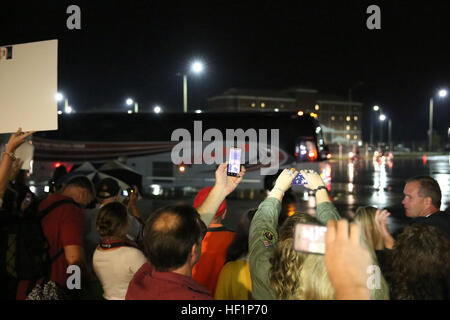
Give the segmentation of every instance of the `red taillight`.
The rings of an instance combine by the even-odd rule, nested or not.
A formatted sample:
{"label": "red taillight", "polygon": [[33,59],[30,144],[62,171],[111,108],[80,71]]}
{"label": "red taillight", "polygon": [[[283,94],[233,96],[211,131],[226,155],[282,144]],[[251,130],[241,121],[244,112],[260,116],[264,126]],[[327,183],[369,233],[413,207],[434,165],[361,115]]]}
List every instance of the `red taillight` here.
{"label": "red taillight", "polygon": [[308,154],[308,157],[311,159],[309,160],[313,160],[317,159],[317,153],[314,149],[314,151],[310,151]]}
{"label": "red taillight", "polygon": [[62,164],[58,162],[56,163],[54,163],[54,167],[55,169],[61,166]]}

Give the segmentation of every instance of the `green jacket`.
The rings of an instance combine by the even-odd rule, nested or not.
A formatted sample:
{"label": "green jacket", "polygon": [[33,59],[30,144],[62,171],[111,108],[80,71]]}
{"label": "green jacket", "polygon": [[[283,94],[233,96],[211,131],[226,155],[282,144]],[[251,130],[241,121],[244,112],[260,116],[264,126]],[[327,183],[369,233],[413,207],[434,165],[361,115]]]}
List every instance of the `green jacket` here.
{"label": "green jacket", "polygon": [[[271,300],[276,299],[275,293],[270,285],[269,274],[271,266],[270,261],[275,246],[278,240],[277,228],[278,224],[278,217],[281,210],[281,204],[279,200],[269,197],[264,200],[259,206],[252,220],[249,233],[249,265],[252,283],[252,293],[253,299],[260,300]],[[337,220],[342,219],[334,205],[330,202],[318,203],[317,210],[317,220],[324,225],[331,219]],[[372,290],[372,299],[376,300],[381,299],[389,299],[387,283],[381,275],[381,289],[376,289]],[[378,265],[374,252],[373,254],[374,264]]]}

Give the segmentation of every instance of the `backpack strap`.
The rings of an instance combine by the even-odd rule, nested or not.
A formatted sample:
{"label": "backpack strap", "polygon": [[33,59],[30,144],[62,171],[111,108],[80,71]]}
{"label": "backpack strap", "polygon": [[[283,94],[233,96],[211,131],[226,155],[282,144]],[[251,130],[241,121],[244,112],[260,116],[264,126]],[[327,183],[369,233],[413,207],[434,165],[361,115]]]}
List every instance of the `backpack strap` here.
{"label": "backpack strap", "polygon": [[38,212],[39,219],[42,220],[45,216],[58,207],[64,204],[72,204],[78,207],[80,207],[80,205],[73,200],[71,199],[62,199],[64,200],[60,200],[53,203],[43,210]]}

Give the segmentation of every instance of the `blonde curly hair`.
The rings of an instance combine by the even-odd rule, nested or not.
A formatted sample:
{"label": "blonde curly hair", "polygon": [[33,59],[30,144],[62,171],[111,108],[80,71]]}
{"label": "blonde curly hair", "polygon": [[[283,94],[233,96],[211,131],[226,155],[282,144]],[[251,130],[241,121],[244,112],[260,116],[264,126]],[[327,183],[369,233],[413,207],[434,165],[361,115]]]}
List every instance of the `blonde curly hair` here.
{"label": "blonde curly hair", "polygon": [[354,221],[361,226],[361,229],[367,241],[367,244],[369,244],[373,250],[380,250],[384,249],[384,243],[383,238],[375,219],[377,208],[369,206],[365,207],[358,207],[355,214]]}
{"label": "blonde curly hair", "polygon": [[324,262],[324,256],[322,255],[301,253],[294,250],[294,226],[299,223],[318,224],[317,220],[306,214],[300,213],[296,213],[287,218],[279,231],[279,240],[275,248],[271,259],[270,282],[278,299],[325,300],[334,299],[334,290],[328,278],[327,271]]}

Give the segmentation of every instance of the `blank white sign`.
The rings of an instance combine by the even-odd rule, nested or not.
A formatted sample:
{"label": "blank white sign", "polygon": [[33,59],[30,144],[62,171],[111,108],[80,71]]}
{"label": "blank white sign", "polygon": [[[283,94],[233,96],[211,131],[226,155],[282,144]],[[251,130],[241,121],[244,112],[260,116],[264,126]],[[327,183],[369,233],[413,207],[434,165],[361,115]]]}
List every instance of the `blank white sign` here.
{"label": "blank white sign", "polygon": [[57,102],[54,97],[57,91],[57,82],[58,40],[53,40],[5,46],[0,47],[0,133],[16,132],[19,127],[24,131],[37,131],[58,130]]}

